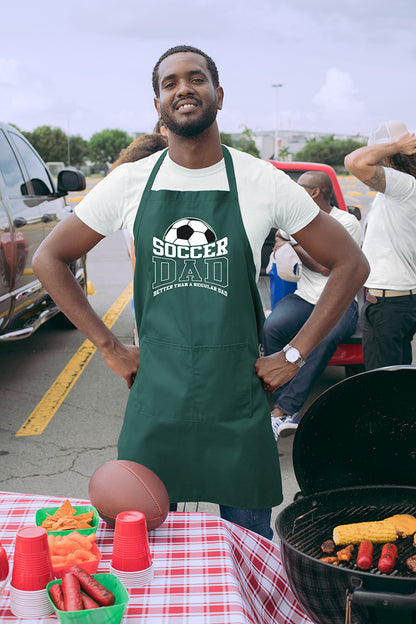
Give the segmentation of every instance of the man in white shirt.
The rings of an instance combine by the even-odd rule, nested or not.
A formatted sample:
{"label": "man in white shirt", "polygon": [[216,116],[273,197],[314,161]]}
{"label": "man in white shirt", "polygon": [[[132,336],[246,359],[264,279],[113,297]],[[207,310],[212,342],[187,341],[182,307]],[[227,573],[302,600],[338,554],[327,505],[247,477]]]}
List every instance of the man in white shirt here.
{"label": "man in white shirt", "polygon": [[[89,193],[75,212],[55,227],[38,250],[33,269],[64,312],[97,347],[110,368],[125,379],[130,392],[118,446],[118,457],[145,465],[159,476],[167,488],[171,502],[204,501],[219,504],[222,517],[271,538],[271,508],[283,500],[278,455],[270,423],[270,413],[264,389],[272,391],[293,377],[303,360],[335,325],[368,274],[368,264],[360,249],[337,222],[319,210],[304,190],[270,164],[221,145],[216,117],[224,96],[214,61],[202,51],[190,46],[175,46],[162,55],[152,71],[156,110],[168,129],[168,149],[137,162],[120,165]],[[285,228],[320,263],[332,270],[328,284],[313,313],[286,351],[259,358],[263,312],[256,284],[262,244],[272,226]],[[125,227],[134,236],[136,261],[134,281],[134,299],[140,346],[123,345],[93,311],[66,265],[91,249],[105,236]]]}
{"label": "man in white shirt", "polygon": [[[264,324],[263,331],[263,345],[266,356],[278,352],[288,344],[312,313],[327,283],[330,272],[328,268],[317,262],[293,239],[289,243],[284,239],[277,236],[277,247],[291,244],[302,264],[301,274],[295,292],[287,295],[278,302]],[[300,411],[316,381],[324,370],[339,344],[348,339],[355,330],[358,318],[358,301],[353,300],[344,314],[333,329],[307,357],[304,365],[293,379],[273,392],[275,406],[272,413],[272,425],[276,438],[294,433],[301,419]],[[330,178],[326,173],[318,171],[308,171],[299,177],[298,184],[306,190],[321,210],[342,224],[359,246],[361,242],[361,228],[358,219],[348,212],[332,206],[333,186]]]}
{"label": "man in white shirt", "polygon": [[369,370],[380,367],[412,363],[411,341],[416,331],[416,138],[414,133],[409,133],[404,123],[396,121],[387,121],[378,126],[371,135],[367,146],[354,151],[345,158],[345,165],[349,171],[368,186],[377,192],[369,218],[362,249],[370,263],[370,274],[365,284],[367,288],[367,300],[362,311],[363,348],[365,369]]}

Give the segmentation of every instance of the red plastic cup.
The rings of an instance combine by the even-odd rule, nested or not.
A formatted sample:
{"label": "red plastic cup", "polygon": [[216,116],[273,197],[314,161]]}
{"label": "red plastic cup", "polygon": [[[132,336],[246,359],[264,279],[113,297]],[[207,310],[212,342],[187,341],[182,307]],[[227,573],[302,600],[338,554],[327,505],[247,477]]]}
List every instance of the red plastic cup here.
{"label": "red plastic cup", "polygon": [[113,548],[111,566],[117,570],[127,572],[140,571],[149,568],[152,564],[152,560],[149,543],[145,515],[137,511],[126,511],[118,514],[116,518],[113,542]]}
{"label": "red plastic cup", "polygon": [[42,527],[35,526],[33,527],[27,527],[19,530],[16,536],[11,585],[16,589],[26,591],[33,591],[45,589],[48,582],[54,579],[53,575],[49,552],[46,530]]}

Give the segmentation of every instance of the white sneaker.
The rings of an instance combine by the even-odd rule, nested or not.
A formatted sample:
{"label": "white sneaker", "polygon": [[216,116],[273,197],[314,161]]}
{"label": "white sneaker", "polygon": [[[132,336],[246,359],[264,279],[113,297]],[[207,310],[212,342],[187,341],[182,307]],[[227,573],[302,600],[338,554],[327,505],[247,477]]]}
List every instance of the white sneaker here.
{"label": "white sneaker", "polygon": [[291,416],[284,418],[280,424],[277,429],[277,435],[281,437],[287,437],[296,433],[296,430],[301,419],[301,415],[297,412]]}
{"label": "white sneaker", "polygon": [[273,417],[273,414],[271,414],[271,423],[273,431],[276,441],[278,441],[279,434],[278,432],[279,428],[285,421],[287,417]]}

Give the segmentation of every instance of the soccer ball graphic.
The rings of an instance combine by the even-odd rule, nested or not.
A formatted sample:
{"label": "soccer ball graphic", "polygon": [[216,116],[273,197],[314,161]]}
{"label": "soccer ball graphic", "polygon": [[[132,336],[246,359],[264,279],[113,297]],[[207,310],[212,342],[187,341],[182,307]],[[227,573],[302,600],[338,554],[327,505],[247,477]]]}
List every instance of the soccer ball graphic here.
{"label": "soccer ball graphic", "polygon": [[212,229],[207,224],[200,220],[191,218],[186,218],[177,221],[170,226],[164,235],[164,239],[166,242],[184,246],[192,246],[203,245],[214,242],[216,240],[216,236]]}

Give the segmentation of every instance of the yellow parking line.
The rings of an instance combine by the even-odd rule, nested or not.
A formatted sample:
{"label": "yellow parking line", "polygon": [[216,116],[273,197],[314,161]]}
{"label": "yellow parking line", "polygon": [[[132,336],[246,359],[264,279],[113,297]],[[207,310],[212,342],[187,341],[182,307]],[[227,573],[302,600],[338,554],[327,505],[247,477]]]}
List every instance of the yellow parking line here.
{"label": "yellow parking line", "polygon": [[[97,348],[87,338],[68,363],[25,422],[16,434],[16,437],[41,434],[49,423],[67,396],[94,354]],[[132,297],[132,283],[130,283],[119,297],[105,314],[102,319],[106,326],[110,328],[112,327]]]}

